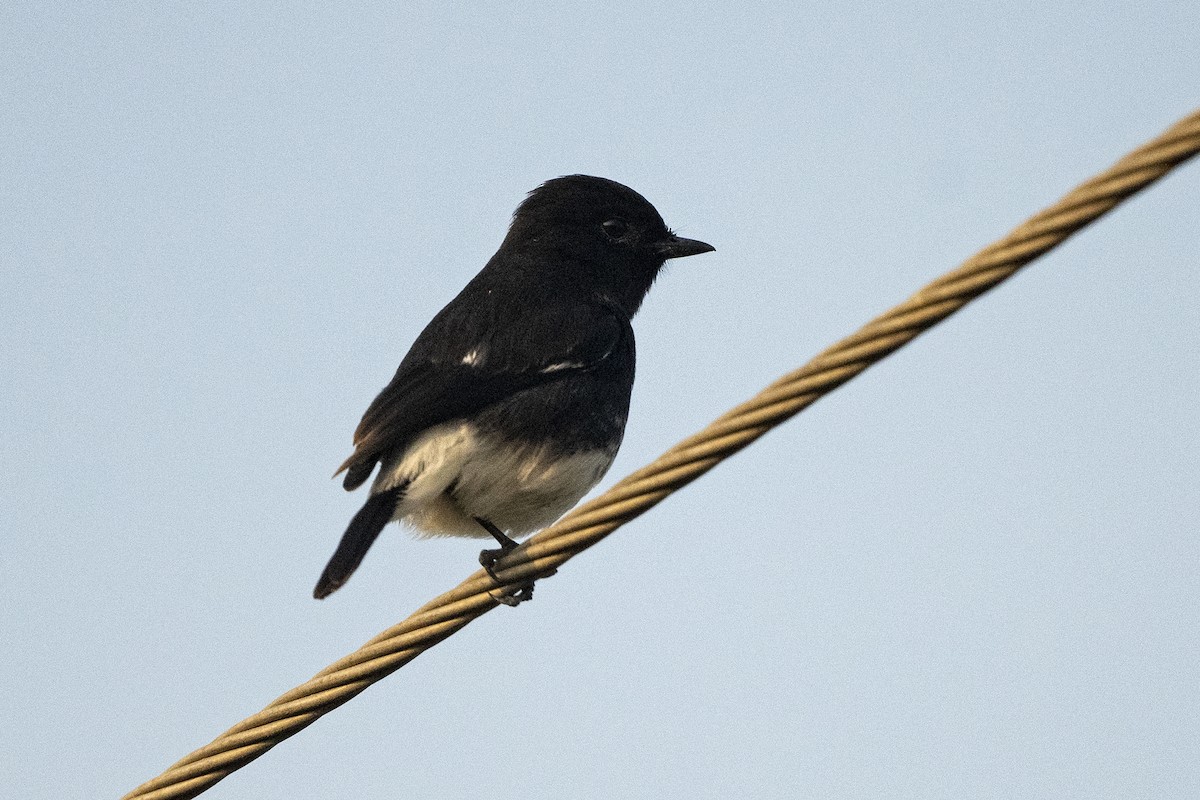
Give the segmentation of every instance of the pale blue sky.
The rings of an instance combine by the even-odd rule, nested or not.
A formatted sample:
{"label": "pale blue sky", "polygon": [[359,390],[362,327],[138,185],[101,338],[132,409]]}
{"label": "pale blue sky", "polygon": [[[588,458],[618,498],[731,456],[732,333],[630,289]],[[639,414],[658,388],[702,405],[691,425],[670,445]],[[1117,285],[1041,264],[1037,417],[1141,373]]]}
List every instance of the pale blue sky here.
{"label": "pale blue sky", "polygon": [[[330,480],[360,415],[422,326],[485,263],[524,193],[549,177],[581,171],[617,179],[644,193],[680,233],[714,243],[716,254],[670,265],[636,319],[640,371],[625,445],[604,487],[936,276],[1198,105],[1200,7],[1194,3],[586,4],[52,4],[14,1],[0,8],[0,444],[8,475],[0,492],[1,784],[12,798],[117,797],[473,572],[478,542],[413,540],[393,526],[345,589],[318,603],[310,589],[360,499]],[[495,612],[209,791],[206,798],[840,798],[1180,798],[1200,796],[1200,463],[1199,166],[1190,165],[540,584],[535,602]]]}

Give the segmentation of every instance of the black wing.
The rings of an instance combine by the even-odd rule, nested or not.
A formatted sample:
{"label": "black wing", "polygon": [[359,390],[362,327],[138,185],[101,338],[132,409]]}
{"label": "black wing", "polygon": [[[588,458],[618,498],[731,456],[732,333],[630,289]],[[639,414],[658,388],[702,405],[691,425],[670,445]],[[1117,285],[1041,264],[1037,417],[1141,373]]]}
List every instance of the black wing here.
{"label": "black wing", "polygon": [[344,488],[353,490],[367,480],[379,460],[433,425],[468,416],[519,391],[597,366],[615,351],[624,336],[633,336],[629,320],[618,307],[605,303],[533,306],[526,301],[506,302],[493,294],[480,292],[466,302],[462,296],[442,310],[423,331],[389,383],[367,409],[354,435],[355,452],[337,471],[345,471]]}

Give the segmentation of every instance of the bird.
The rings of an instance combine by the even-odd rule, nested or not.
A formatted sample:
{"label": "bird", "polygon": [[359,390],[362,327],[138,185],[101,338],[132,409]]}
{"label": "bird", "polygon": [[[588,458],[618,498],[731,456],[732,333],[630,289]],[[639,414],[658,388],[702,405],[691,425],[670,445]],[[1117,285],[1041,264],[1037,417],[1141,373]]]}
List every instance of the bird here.
{"label": "bird", "polygon": [[[337,471],[347,492],[358,488],[378,469],[364,505],[352,519],[312,592],[317,600],[329,596],[350,578],[381,531],[393,520],[407,523],[419,537],[457,536],[495,539],[501,547],[480,553],[480,562],[492,575],[492,566],[524,536],[551,525],[601,480],[614,459],[624,435],[635,371],[635,342],[631,321],[666,261],[714,251],[708,243],[675,235],[649,200],[623,184],[595,176],[569,175],[548,180],[527,194],[514,213],[505,238],[485,267],[422,329],[390,381],[369,405],[353,436],[354,450]],[[530,583],[497,600],[513,606],[533,595]]]}

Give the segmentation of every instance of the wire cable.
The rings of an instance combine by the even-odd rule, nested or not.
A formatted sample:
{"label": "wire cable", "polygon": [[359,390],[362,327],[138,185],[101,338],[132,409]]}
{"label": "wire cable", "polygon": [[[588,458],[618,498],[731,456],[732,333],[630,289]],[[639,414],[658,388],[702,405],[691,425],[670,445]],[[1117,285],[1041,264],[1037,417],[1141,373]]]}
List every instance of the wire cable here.
{"label": "wire cable", "polygon": [[[505,557],[496,568],[497,578],[509,589],[552,573],[561,565],[786,420],[953,313],[1200,151],[1200,111],[1196,111],[1035,216],[845,339],[824,350],[803,367],[780,378],[751,399],[720,416],[704,430],[680,442],[650,464],[629,475],[599,497],[579,507]],[[499,604],[494,595],[502,589],[481,569],[458,586],[427,603],[407,619],[384,632],[170,767],[160,776],[134,789],[123,800],[162,800],[193,797],[350,699]]]}

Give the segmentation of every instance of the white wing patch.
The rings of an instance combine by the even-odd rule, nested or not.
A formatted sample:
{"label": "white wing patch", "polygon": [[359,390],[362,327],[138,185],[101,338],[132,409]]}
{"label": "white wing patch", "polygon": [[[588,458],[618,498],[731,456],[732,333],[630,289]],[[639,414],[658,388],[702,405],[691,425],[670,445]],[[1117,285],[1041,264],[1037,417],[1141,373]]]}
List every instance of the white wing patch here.
{"label": "white wing patch", "polygon": [[548,366],[541,370],[542,373],[550,373],[567,369],[580,368],[586,366],[581,362],[560,362]]}
{"label": "white wing patch", "polygon": [[477,347],[470,350],[461,360],[461,364],[473,367],[483,364],[485,350],[481,347]]}

